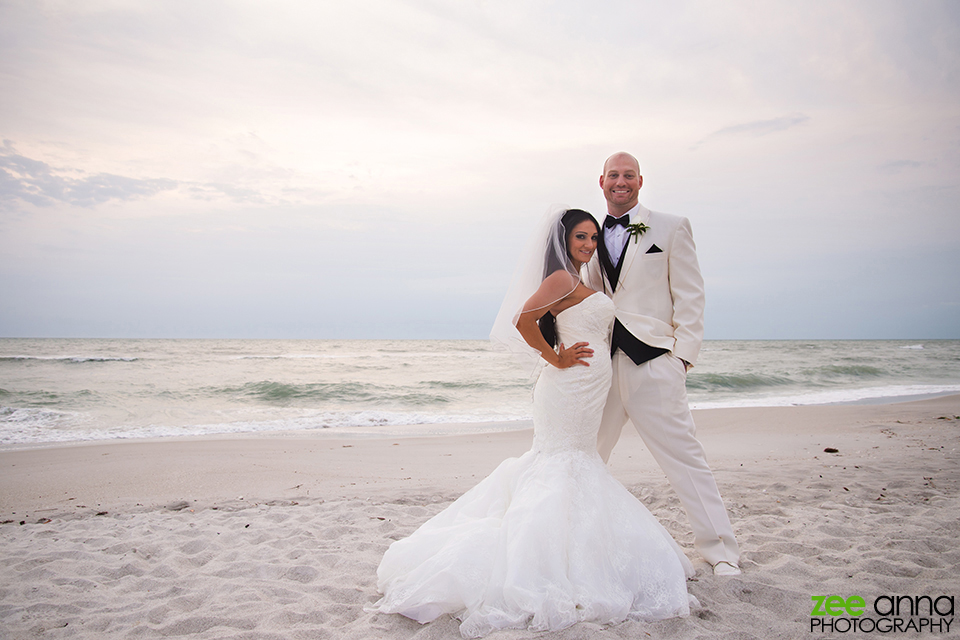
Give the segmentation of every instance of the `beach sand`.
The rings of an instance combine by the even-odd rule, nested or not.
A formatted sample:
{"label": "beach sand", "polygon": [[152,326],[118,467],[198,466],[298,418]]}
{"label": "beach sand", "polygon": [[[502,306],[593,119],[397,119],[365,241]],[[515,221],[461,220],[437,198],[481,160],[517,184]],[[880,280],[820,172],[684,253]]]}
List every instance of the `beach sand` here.
{"label": "beach sand", "polygon": [[[375,570],[390,542],[407,535],[508,458],[527,451],[533,434],[527,431],[421,438],[333,437],[322,432],[86,444],[0,452],[0,638],[231,638],[257,640],[345,638],[459,638],[457,621],[447,616],[425,626],[399,616],[366,613],[363,606],[377,599]],[[629,621],[608,628],[586,623],[546,634],[509,630],[487,636],[495,639],[670,638],[751,639],[823,637],[810,631],[813,595],[863,596],[870,616],[874,598],[883,595],[960,595],[960,395],[899,404],[710,410],[695,412],[698,429],[741,544],[743,576],[717,579],[693,549],[690,527],[675,495],[634,431],[626,431],[611,460],[611,471],[662,521],[693,561],[698,573],[687,585],[702,605],[689,616],[653,623]],[[959,621],[935,637],[960,637]],[[854,633],[833,633],[826,637],[864,637]]]}

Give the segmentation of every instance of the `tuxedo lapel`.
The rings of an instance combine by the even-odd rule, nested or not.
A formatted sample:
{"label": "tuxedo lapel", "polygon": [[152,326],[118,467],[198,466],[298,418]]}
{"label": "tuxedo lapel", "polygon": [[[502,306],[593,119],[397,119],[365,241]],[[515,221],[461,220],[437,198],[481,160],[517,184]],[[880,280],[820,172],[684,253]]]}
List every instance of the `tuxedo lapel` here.
{"label": "tuxedo lapel", "polygon": [[618,282],[629,270],[638,252],[639,243],[637,239],[629,237],[626,244],[618,266],[617,274],[618,278]]}
{"label": "tuxedo lapel", "polygon": [[[628,235],[625,246],[616,270],[617,282],[619,284],[629,271],[638,253],[638,249],[642,244],[642,237],[634,237]],[[638,209],[635,218],[631,218],[632,222],[639,222],[645,224],[649,224],[650,215],[650,211],[641,205]]]}
{"label": "tuxedo lapel", "polygon": [[621,251],[616,267],[611,266],[611,276],[610,278],[612,286],[612,290],[615,292],[620,282],[620,278],[624,264],[624,258],[627,252],[629,241]]}

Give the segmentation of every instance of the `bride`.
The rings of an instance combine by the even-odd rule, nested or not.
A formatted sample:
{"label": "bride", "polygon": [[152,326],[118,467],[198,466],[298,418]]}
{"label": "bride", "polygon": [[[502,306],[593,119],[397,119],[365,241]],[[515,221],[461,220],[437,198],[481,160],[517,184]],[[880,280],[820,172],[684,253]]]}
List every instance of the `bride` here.
{"label": "bride", "polygon": [[612,300],[582,284],[579,271],[595,252],[600,231],[596,220],[586,211],[572,209],[548,214],[530,243],[495,323],[491,338],[516,352],[545,362],[534,391],[534,437],[532,449],[520,457],[505,460],[486,478],[407,538],[392,543],[378,567],[378,589],[384,596],[369,609],[384,613],[399,613],[423,624],[449,613],[460,619],[463,637],[480,637],[498,629],[559,630],[584,620],[607,625],[629,619],[656,620],[690,613],[685,578],[693,575],[692,566],[673,539],[645,507],[610,475],[596,450],[598,428],[611,381],[609,338],[615,314]]}

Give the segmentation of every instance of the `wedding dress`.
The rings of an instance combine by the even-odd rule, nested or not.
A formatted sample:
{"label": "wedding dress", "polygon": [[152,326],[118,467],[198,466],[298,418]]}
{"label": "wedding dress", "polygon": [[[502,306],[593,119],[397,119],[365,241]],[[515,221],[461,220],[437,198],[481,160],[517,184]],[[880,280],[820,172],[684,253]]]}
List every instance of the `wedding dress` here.
{"label": "wedding dress", "polygon": [[559,339],[567,345],[586,340],[595,351],[589,366],[545,367],[534,391],[534,441],[531,450],[520,457],[505,460],[490,475],[407,538],[392,543],[378,568],[378,588],[383,596],[370,610],[386,613],[399,613],[425,624],[443,614],[453,614],[461,620],[461,635],[472,639],[503,628],[528,628],[536,631],[561,629],[582,621],[616,623],[629,618],[655,620],[689,613],[686,577],[694,575],[690,562],[656,518],[609,473],[596,450],[597,432],[611,379],[608,339],[614,316],[613,302],[600,292],[557,314],[556,323]]}

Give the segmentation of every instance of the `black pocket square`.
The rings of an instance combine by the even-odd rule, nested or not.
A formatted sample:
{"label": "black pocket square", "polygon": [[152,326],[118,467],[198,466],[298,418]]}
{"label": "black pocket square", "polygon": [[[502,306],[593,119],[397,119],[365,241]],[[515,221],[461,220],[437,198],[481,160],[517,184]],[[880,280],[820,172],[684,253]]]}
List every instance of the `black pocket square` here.
{"label": "black pocket square", "polygon": [[664,252],[655,244],[653,244],[646,252],[646,254],[660,253]]}

